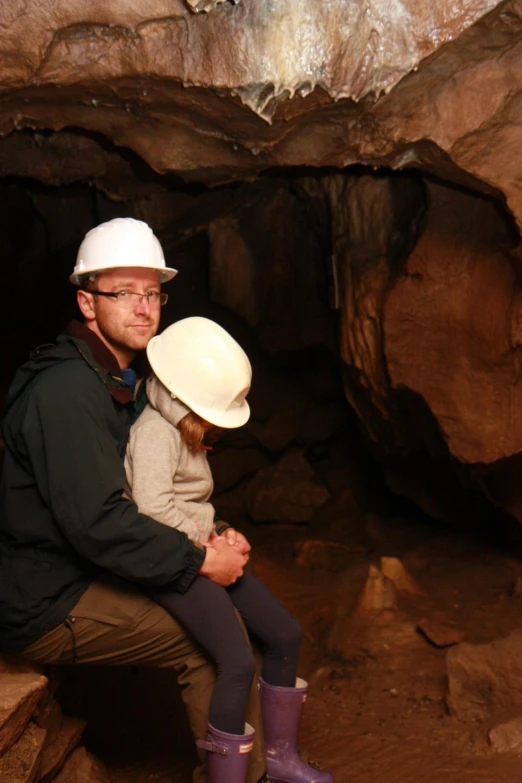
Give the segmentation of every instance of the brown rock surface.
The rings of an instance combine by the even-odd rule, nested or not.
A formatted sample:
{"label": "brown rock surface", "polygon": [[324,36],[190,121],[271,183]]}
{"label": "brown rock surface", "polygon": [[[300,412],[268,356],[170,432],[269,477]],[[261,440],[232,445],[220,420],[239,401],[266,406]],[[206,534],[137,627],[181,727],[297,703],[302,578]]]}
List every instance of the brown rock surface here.
{"label": "brown rock surface", "polygon": [[39,765],[46,736],[46,732],[33,723],[29,723],[21,737],[5,754],[0,757],[0,780],[6,783],[34,783],[38,778]]}
{"label": "brown rock surface", "polygon": [[86,723],[83,721],[69,716],[65,716],[58,732],[53,738],[51,742],[47,742],[44,748],[41,756],[37,779],[38,783],[51,783],[55,776],[62,766],[66,758],[79,743],[81,739]]}
{"label": "brown rock surface", "polygon": [[357,602],[356,615],[363,616],[369,613],[374,613],[393,612],[397,607],[396,587],[393,581],[389,578],[375,566],[371,565],[369,568],[367,580]]}
{"label": "brown rock surface", "polygon": [[339,273],[342,325],[341,352],[347,364],[345,383],[348,399],[360,417],[380,459],[384,462],[388,484],[396,493],[407,495],[429,515],[472,530],[490,523],[498,512],[492,504],[522,521],[522,496],[519,479],[522,430],[517,411],[522,401],[518,380],[520,359],[520,250],[512,228],[493,200],[462,190],[426,181],[424,194],[417,183],[370,176],[352,180],[335,175],[322,183],[333,214],[333,236]]}
{"label": "brown rock surface", "polygon": [[437,647],[444,647],[462,643],[464,639],[465,635],[463,630],[455,626],[455,623],[443,615],[436,613],[433,616],[419,620],[417,624],[418,631],[421,631],[428,640]]}
{"label": "brown rock surface", "polygon": [[53,783],[111,783],[110,776],[104,765],[91,754],[87,752],[85,748],[81,747],[74,751],[68,758],[58,776],[54,779]]}
{"label": "brown rock surface", "polygon": [[327,500],[329,496],[328,490],[318,480],[308,462],[299,451],[290,451],[274,465],[260,470],[248,487],[248,510],[254,521],[269,521],[302,523],[310,520],[315,509]]}
{"label": "brown rock surface", "polygon": [[412,576],[406,569],[400,559],[395,557],[383,556],[381,559],[381,570],[382,574],[393,582],[397,590],[400,592],[412,595],[420,595],[425,596],[426,594]]}
{"label": "brown rock surface", "polygon": [[447,702],[452,714],[463,720],[484,720],[497,713],[522,710],[522,631],[518,630],[506,637],[487,644],[480,645],[464,643],[449,650],[447,654],[448,689]]}
{"label": "brown rock surface", "polygon": [[[123,1],[91,4],[88,11],[80,2],[54,4],[52,13],[37,0],[12,2],[2,9],[0,24],[11,29],[1,46],[2,82],[19,89],[24,84],[77,83],[79,69],[85,80],[107,81],[111,78],[149,74],[201,86],[229,88],[260,113],[268,114],[270,101],[283,95],[306,95],[318,84],[335,99],[346,97],[357,99],[371,92],[378,93],[389,89],[422,60],[497,5],[496,0],[460,0],[452,4],[432,5],[407,0],[401,5],[391,5],[383,0],[373,0],[360,8],[340,0],[323,5],[299,0],[284,0],[268,5],[262,0],[250,0],[235,7],[232,3],[223,5],[207,19],[191,16],[182,0],[165,0],[136,4]],[[217,3],[196,1],[188,5],[205,11]],[[27,18],[32,20],[28,33]]]}
{"label": "brown rock surface", "polygon": [[63,718],[62,710],[59,703],[53,698],[48,701],[45,705],[40,704],[37,712],[34,717],[35,723],[47,732],[46,741],[47,746],[54,742],[62,726]]}
{"label": "brown rock surface", "polygon": [[[519,170],[522,22],[519,2],[498,3],[494,0],[462,0],[454,4],[415,3],[391,4],[375,0],[360,7],[341,0],[324,6],[309,0],[286,0],[269,6],[262,0],[218,4],[209,15],[196,15],[180,0],[134,4],[122,1],[90,4],[87,16],[80,1],[53,4],[52,11],[39,0],[15,0],[0,7],[0,25],[10,33],[3,36],[0,53],[0,130],[11,153],[0,154],[1,169],[11,173],[18,168],[51,183],[89,176],[101,183],[115,163],[117,145],[134,150],[157,172],[173,171],[198,181],[219,182],[246,177],[276,166],[346,166],[356,163],[397,168],[421,167],[442,177],[505,196],[509,208],[522,224],[522,197]],[[36,137],[19,133],[27,128],[46,132],[74,128],[87,132],[66,132],[63,142],[47,132]],[[273,118],[270,127],[254,113]],[[60,149],[75,166],[65,165]],[[16,144],[25,149],[13,154]]]}
{"label": "brown rock surface", "polygon": [[522,754],[522,718],[519,717],[505,723],[500,724],[491,729],[488,735],[490,743],[493,749],[500,753],[511,753]]}
{"label": "brown rock surface", "polygon": [[385,352],[391,384],[394,389],[406,388],[427,405],[452,455],[463,462],[490,463],[522,450],[522,420],[512,414],[522,403],[522,388],[515,383],[520,359],[519,334],[522,302],[518,274],[519,258],[492,202],[436,185],[430,185],[427,224],[406,265],[403,275],[397,279],[384,307]]}
{"label": "brown rock surface", "polygon": [[0,660],[0,755],[4,754],[19,738],[33,713],[39,700],[42,696],[48,682],[47,678],[29,664],[18,660],[5,657]]}

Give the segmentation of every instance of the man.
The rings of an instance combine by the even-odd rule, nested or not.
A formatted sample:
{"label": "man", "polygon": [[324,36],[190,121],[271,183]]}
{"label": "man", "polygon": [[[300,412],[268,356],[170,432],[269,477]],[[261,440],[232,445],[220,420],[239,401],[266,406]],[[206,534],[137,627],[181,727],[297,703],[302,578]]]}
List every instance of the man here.
{"label": "man", "polygon": [[[196,649],[173,618],[144,595],[147,587],[167,586],[183,593],[199,572],[221,585],[231,584],[241,575],[248,558],[248,542],[230,528],[211,548],[196,547],[184,534],[138,513],[136,505],[123,496],[124,478],[123,459],[133,406],[129,367],[137,351],[143,350],[159,326],[160,306],[167,298],[159,286],[174,277],[177,271],[167,268],[159,242],[146,224],[129,218],[118,218],[89,231],[81,245],[71,282],[79,286],[77,298],[85,323],[72,322],[54,345],[38,349],[18,372],[9,391],[2,429],[6,450],[0,488],[0,650],[20,652],[33,661],[58,664],[91,663],[175,667],[195,738],[204,739],[214,670],[202,652]],[[257,743],[251,757],[249,783],[260,780],[265,770],[258,700],[253,688],[249,721],[256,730]],[[204,760],[194,773],[194,781],[206,781]],[[240,548],[228,545],[226,537],[239,541]]]}

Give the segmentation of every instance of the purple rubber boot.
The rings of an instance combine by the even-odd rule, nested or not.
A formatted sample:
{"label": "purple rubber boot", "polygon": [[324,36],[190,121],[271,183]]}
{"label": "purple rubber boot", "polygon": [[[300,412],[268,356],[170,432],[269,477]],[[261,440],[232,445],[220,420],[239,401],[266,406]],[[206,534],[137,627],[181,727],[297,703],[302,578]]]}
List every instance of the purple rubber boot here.
{"label": "purple rubber boot", "polygon": [[207,751],[208,783],[246,783],[249,758],[253,745],[254,730],[249,724],[245,724],[245,735],[230,734],[216,729],[208,724],[207,740],[197,740],[197,746]]}
{"label": "purple rubber boot", "polygon": [[334,778],[330,773],[316,770],[302,761],[297,753],[297,739],[302,709],[308,690],[308,683],[297,677],[295,688],[270,686],[260,677],[260,695],[267,759],[268,783],[334,783]]}

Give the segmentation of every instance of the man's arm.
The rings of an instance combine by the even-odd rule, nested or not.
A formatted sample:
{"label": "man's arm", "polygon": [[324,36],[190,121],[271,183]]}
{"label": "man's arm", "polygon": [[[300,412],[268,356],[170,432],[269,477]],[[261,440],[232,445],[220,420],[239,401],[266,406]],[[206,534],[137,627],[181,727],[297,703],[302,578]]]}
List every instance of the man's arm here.
{"label": "man's arm", "polygon": [[59,384],[53,382],[51,395],[43,382],[36,386],[27,409],[22,434],[39,490],[62,533],[79,555],[101,567],[131,581],[146,585],[160,586],[170,584],[182,593],[188,587],[206,559],[206,552],[189,541],[186,535],[139,513],[135,504],[123,497],[124,470],[116,439],[118,427],[112,400],[98,380],[90,375],[88,370],[83,386],[69,374],[62,372]]}
{"label": "man's arm", "polygon": [[232,546],[236,548],[241,554],[248,555],[251,550],[251,545],[243,534],[231,527],[227,527],[220,535]]}

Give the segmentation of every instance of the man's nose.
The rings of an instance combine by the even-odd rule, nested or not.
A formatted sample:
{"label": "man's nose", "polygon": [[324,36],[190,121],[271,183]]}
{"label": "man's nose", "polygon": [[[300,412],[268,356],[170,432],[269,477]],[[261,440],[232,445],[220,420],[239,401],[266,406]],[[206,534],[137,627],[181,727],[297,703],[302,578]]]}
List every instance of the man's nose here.
{"label": "man's nose", "polygon": [[151,311],[151,307],[148,295],[144,293],[141,297],[136,297],[137,301],[137,305],[135,309],[136,314],[145,315],[149,316]]}

